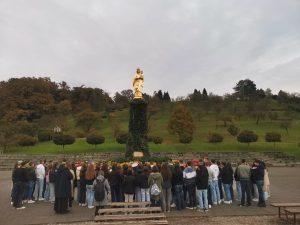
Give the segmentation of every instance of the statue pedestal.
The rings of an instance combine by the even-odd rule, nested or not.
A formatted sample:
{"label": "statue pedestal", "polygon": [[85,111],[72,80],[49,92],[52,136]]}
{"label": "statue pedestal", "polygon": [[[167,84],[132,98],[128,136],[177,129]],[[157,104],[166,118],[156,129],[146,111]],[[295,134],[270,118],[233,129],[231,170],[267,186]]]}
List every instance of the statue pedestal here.
{"label": "statue pedestal", "polygon": [[147,103],[144,99],[138,98],[134,98],[130,103],[130,111],[129,126],[128,139],[127,141],[125,157],[132,158],[134,152],[142,152],[145,157],[146,157],[150,156],[149,151],[147,140],[147,133],[148,129],[147,118]]}

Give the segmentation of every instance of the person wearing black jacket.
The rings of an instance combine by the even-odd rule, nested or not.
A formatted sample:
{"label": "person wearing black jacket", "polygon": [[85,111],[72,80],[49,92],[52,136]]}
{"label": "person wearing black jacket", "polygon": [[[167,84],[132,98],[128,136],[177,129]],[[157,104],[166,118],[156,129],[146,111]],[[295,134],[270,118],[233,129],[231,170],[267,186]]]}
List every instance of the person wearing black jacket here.
{"label": "person wearing black jacket", "polygon": [[200,166],[197,168],[196,173],[196,177],[195,181],[197,190],[197,193],[199,205],[200,210],[204,210],[206,213],[208,210],[208,195],[207,197],[208,182],[209,176],[207,168],[204,165],[203,161],[200,160]]}
{"label": "person wearing black jacket", "polygon": [[230,164],[222,162],[221,165],[222,169],[221,171],[221,175],[220,175],[222,179],[223,186],[226,198],[226,201],[223,202],[226,204],[230,204],[232,203],[232,199],[231,188],[233,181],[233,171],[230,165]]}
{"label": "person wearing black jacket", "polygon": [[115,164],[114,166],[113,164],[111,173],[108,175],[108,179],[111,191],[111,201],[114,202],[121,202],[122,196],[121,188],[123,180],[123,176],[120,171],[120,167],[119,169]]}
{"label": "person wearing black jacket", "polygon": [[266,207],[266,205],[265,201],[263,188],[264,182],[264,171],[265,169],[263,165],[259,160],[255,160],[254,164],[251,171],[251,180],[256,184],[258,191],[259,197],[258,206],[261,207]]}
{"label": "person wearing black jacket", "polygon": [[149,175],[149,168],[146,166],[144,166],[143,169],[143,171],[139,177],[139,178],[137,177],[135,178],[140,180],[138,182],[141,188],[141,201],[143,202],[150,201],[150,193],[148,181]]}
{"label": "person wearing black jacket", "polygon": [[27,171],[28,179],[26,187],[25,199],[29,202],[27,203],[33,203],[36,202],[31,199],[33,199],[32,197],[36,179],[36,176],[33,162],[31,162],[28,164]]}
{"label": "person wearing black jacket", "polygon": [[60,213],[60,214],[69,212],[68,207],[68,201],[71,195],[71,181],[73,177],[71,173],[67,167],[65,162],[63,162],[59,167],[55,173],[55,198],[54,209],[56,213]]}
{"label": "person wearing black jacket", "polygon": [[181,210],[185,208],[185,203],[184,199],[183,186],[184,182],[183,177],[183,172],[179,164],[175,164],[173,173],[172,178],[172,186],[175,191],[175,200],[176,208],[177,210]]}
{"label": "person wearing black jacket", "polygon": [[22,203],[23,198],[25,189],[26,188],[26,184],[28,181],[28,175],[27,170],[25,167],[26,162],[22,162],[20,167],[19,167],[15,169],[13,174],[14,186],[13,205],[16,209],[24,209],[25,207]]}
{"label": "person wearing black jacket", "polygon": [[133,202],[133,198],[135,191],[135,178],[132,173],[132,170],[128,170],[127,173],[127,175],[125,175],[123,183],[123,189],[125,197],[125,202]]}

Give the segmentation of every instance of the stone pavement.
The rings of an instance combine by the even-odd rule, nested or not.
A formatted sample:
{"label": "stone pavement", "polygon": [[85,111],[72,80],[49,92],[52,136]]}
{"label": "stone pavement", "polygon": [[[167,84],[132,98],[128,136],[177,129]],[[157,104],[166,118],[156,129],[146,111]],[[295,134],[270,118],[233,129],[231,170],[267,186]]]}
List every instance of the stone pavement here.
{"label": "stone pavement", "polygon": [[[65,223],[93,220],[94,209],[90,210],[79,206],[74,206],[69,214],[63,215],[56,215],[53,210],[53,204],[42,202],[30,205],[26,204],[27,208],[23,210],[16,210],[10,206],[10,197],[11,182],[10,180],[11,172],[3,171],[0,174],[0,225],[11,224],[9,225],[34,224]],[[181,212],[173,211],[167,214],[168,220],[173,223],[177,221],[182,221],[182,224],[186,224],[189,220],[193,225],[192,221],[203,220],[213,220],[212,218],[218,217],[257,216],[272,216],[277,214],[277,210],[273,207],[259,208],[255,206],[247,207],[239,207],[236,201],[232,206],[225,205],[217,206],[210,210],[210,212],[206,214],[192,210],[187,209]],[[275,167],[273,168],[269,168],[271,187],[271,197],[270,201],[275,202],[300,202],[300,181],[299,177],[300,171],[299,167]]]}

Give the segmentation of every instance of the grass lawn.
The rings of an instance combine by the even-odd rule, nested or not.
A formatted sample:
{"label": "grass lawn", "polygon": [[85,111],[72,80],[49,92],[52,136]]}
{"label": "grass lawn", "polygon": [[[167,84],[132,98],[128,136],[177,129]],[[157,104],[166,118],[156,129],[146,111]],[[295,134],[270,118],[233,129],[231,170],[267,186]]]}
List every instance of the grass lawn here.
{"label": "grass lawn", "polygon": [[[243,129],[252,130],[258,134],[259,138],[258,142],[250,144],[249,149],[246,144],[238,143],[234,137],[230,136],[225,127],[216,126],[215,116],[211,115],[207,115],[199,119],[195,119],[196,129],[192,143],[188,144],[180,144],[175,136],[169,134],[167,127],[170,114],[170,109],[165,109],[153,117],[149,123],[150,129],[150,135],[156,135],[163,138],[163,143],[159,145],[149,144],[151,152],[186,152],[190,151],[201,152],[220,151],[218,152],[235,151],[282,151],[294,155],[300,159],[300,149],[299,145],[300,139],[300,114],[295,115],[288,134],[284,129],[280,128],[280,123],[275,121],[271,121],[267,119],[262,121],[257,125],[254,118],[243,118],[240,120],[233,121],[242,131]],[[51,154],[62,153],[77,153],[100,152],[125,152],[125,145],[118,144],[114,139],[113,134],[113,130],[108,119],[104,119],[99,129],[106,139],[104,144],[95,147],[86,143],[85,138],[78,138],[73,145],[67,146],[63,149],[51,142],[39,143],[35,146],[31,147],[13,147],[8,149],[7,152],[16,153],[25,153],[32,154],[47,153]],[[114,119],[120,126],[122,130],[126,131],[128,126],[128,109],[114,113]],[[272,142],[271,144],[264,141],[265,132],[275,131],[281,133],[282,137],[282,143],[276,143],[275,150]],[[213,144],[207,142],[207,136],[209,132],[216,132],[224,135],[224,139],[223,143]],[[75,130],[74,123],[70,122],[70,130]]]}

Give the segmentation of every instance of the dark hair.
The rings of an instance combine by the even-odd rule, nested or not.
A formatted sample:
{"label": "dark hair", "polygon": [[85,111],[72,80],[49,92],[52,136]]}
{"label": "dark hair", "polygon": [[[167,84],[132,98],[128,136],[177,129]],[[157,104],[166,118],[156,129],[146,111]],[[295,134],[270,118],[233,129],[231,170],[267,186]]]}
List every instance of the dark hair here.
{"label": "dark hair", "polygon": [[152,172],[155,173],[159,172],[158,167],[157,166],[153,166],[152,168]]}
{"label": "dark hair", "polygon": [[217,160],[213,159],[212,158],[211,163],[215,164],[217,162],[215,161]]}
{"label": "dark hair", "polygon": [[247,161],[244,159],[242,159],[241,162],[244,163]]}
{"label": "dark hair", "polygon": [[127,176],[131,176],[133,174],[132,170],[129,169],[127,172]]}
{"label": "dark hair", "polygon": [[161,174],[162,176],[164,181],[171,180],[172,178],[172,174],[170,169],[167,163],[164,163],[161,168]]}
{"label": "dark hair", "polygon": [[192,162],[190,161],[188,161],[187,164],[188,166],[192,166]]}

